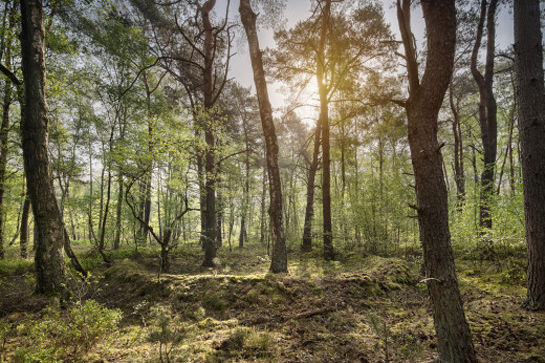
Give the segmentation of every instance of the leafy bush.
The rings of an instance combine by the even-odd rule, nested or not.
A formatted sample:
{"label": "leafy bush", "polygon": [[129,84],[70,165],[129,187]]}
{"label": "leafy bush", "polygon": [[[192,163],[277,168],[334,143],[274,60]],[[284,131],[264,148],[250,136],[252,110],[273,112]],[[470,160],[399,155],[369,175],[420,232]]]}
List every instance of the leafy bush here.
{"label": "leafy bush", "polygon": [[70,306],[67,311],[61,311],[57,308],[47,307],[43,317],[38,320],[30,320],[18,326],[17,330],[28,338],[28,344],[18,349],[15,355],[15,362],[58,362],[68,355],[77,357],[87,352],[116,329],[122,316],[121,310],[115,309],[108,309],[92,299],[84,302],[79,301]]}

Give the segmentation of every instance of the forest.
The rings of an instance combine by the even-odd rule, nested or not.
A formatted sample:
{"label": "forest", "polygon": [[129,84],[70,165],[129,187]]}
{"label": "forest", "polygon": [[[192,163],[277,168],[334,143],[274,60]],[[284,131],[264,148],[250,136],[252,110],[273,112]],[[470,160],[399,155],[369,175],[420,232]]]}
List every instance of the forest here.
{"label": "forest", "polygon": [[545,90],[542,29],[545,14],[541,0],[2,0],[0,12],[0,362],[528,362],[545,362]]}

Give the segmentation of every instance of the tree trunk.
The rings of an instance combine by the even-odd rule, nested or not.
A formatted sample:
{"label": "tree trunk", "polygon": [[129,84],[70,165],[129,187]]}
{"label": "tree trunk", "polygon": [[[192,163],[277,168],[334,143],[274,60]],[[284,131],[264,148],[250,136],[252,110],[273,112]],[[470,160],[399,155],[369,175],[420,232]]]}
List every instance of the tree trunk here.
{"label": "tree trunk", "polygon": [[518,105],[519,103],[519,124],[522,164],[523,183],[528,265],[527,270],[527,297],[523,305],[530,310],[545,310],[545,152],[545,146],[542,142],[545,138],[545,94],[542,47],[542,35],[540,23],[540,0],[515,0],[514,13],[515,47]]}
{"label": "tree trunk", "polygon": [[143,79],[145,87],[146,95],[147,118],[148,130],[148,156],[149,160],[146,160],[145,166],[147,169],[142,186],[143,190],[141,210],[143,219],[145,223],[140,225],[140,234],[139,238],[146,244],[149,236],[149,225],[151,214],[151,195],[153,172],[153,159],[152,155],[153,151],[153,132],[154,130],[152,121],[153,115],[151,104],[151,96],[154,91],[150,88],[146,70],[143,73]]}
{"label": "tree trunk", "polygon": [[314,205],[315,183],[315,178],[318,167],[321,135],[321,121],[319,118],[316,123],[315,138],[314,142],[313,155],[308,174],[307,185],[307,198],[304,223],[303,238],[301,252],[312,252],[312,221],[314,214]]}
{"label": "tree trunk", "polygon": [[107,224],[109,212],[109,208],[111,197],[111,193],[112,175],[110,169],[108,172],[108,184],[106,190],[106,199],[104,207],[104,214],[102,219],[102,223],[100,227],[100,238],[98,246],[99,250],[101,254],[105,249],[105,241]]}
{"label": "tree trunk", "polygon": [[242,249],[244,245],[244,241],[247,240],[247,231],[246,220],[248,215],[248,211],[250,202],[249,200],[250,196],[249,194],[250,180],[250,150],[248,128],[247,121],[245,117],[243,119],[244,124],[245,144],[246,149],[245,156],[245,176],[244,191],[242,212],[241,221],[240,233],[239,240],[239,248]]}
{"label": "tree trunk", "polygon": [[457,103],[455,105],[453,94],[452,82],[451,80],[449,91],[449,103],[453,116],[452,129],[454,137],[454,163],[455,181],[457,193],[456,204],[456,208],[460,213],[462,210],[463,204],[465,200],[465,178],[464,171],[463,148],[463,139],[462,137],[460,120]]}
{"label": "tree trunk", "polygon": [[121,244],[121,235],[122,215],[123,193],[123,175],[121,171],[118,171],[118,192],[116,210],[116,219],[115,236],[113,245],[113,249],[119,249]]}
{"label": "tree trunk", "polygon": [[34,213],[38,233],[37,248],[35,256],[36,274],[36,292],[41,293],[60,293],[66,290],[66,279],[63,248],[65,240],[64,228],[56,198],[49,164],[48,149],[48,112],[46,98],[44,45],[45,31],[43,23],[43,6],[41,0],[21,0],[22,24],[21,44],[24,87],[24,106],[22,110],[22,122],[21,126],[25,174],[27,178],[27,187]]}
{"label": "tree trunk", "polygon": [[239,11],[248,41],[255,84],[257,92],[263,131],[266,144],[266,157],[269,179],[270,205],[269,211],[271,223],[271,230],[273,249],[270,270],[274,273],[278,273],[287,272],[287,254],[285,240],[284,230],[282,222],[282,192],[280,172],[278,161],[279,148],[273,120],[272,110],[269,99],[262,60],[262,54],[260,49],[256,26],[256,20],[257,16],[252,10],[249,0],[241,0],[240,3]]}
{"label": "tree trunk", "polygon": [[266,167],[267,166],[263,165],[262,180],[261,204],[260,213],[260,242],[263,246],[265,243],[265,239],[266,221],[265,214],[266,207],[265,207],[267,180],[267,172]]}
{"label": "tree trunk", "polygon": [[207,0],[201,8],[201,17],[204,29],[204,72],[203,76],[204,106],[207,113],[204,129],[207,148],[205,154],[204,166],[205,178],[205,197],[204,230],[203,237],[205,256],[202,267],[213,267],[217,249],[217,245],[216,241],[217,237],[216,200],[215,181],[216,177],[215,152],[214,120],[215,116],[213,113],[213,83],[214,29],[211,23],[210,14],[215,5],[216,0]]}
{"label": "tree trunk", "polygon": [[164,236],[161,243],[161,251],[160,258],[161,262],[160,267],[160,271],[163,272],[168,273],[170,270],[170,254],[169,256],[170,248],[170,241],[172,237],[172,233],[171,229],[166,229],[165,232]]}
{"label": "tree trunk", "polygon": [[231,239],[233,232],[234,225],[235,219],[235,210],[233,198],[230,198],[230,202],[229,209],[230,211],[229,216],[229,220],[228,237],[229,251],[232,251],[232,246]]}
{"label": "tree trunk", "polygon": [[20,235],[20,256],[23,258],[28,258],[28,226],[29,228],[28,222],[30,211],[30,204],[31,206],[30,199],[25,195],[22,214],[21,218]]}
{"label": "tree trunk", "polygon": [[514,98],[514,103],[510,111],[509,118],[509,126],[508,145],[509,171],[509,184],[511,196],[515,196],[515,184],[516,184],[514,167],[513,148],[513,136],[515,123],[515,119],[518,108],[518,96],[516,92],[516,87],[514,78],[511,74],[511,80]]}
{"label": "tree trunk", "polygon": [[439,110],[452,75],[456,35],[456,13],[454,0],[434,0],[421,3],[426,24],[428,49],[425,72],[420,83],[410,22],[410,0],[397,0],[397,6],[399,23],[404,45],[410,84],[409,97],[406,106],[408,120],[409,142],[416,185],[417,206],[413,206],[417,211],[424,258],[424,264],[438,344],[439,360],[447,362],[477,362],[469,327],[466,321],[456,275],[448,222],[448,196],[443,175],[442,160],[437,135]]}
{"label": "tree trunk", "polygon": [[[9,111],[12,99],[12,93],[11,84],[6,81],[4,89],[4,96],[2,108],[2,120],[0,128],[0,259],[4,259],[4,240],[5,212],[4,197],[6,182],[6,175],[8,155],[9,150],[8,143],[9,130],[10,126],[9,117]],[[7,58],[6,66],[10,67],[10,50],[11,42],[8,42],[6,59]]]}
{"label": "tree trunk", "polygon": [[[483,146],[484,164],[481,176],[480,218],[479,222],[480,226],[488,229],[492,229],[492,221],[490,208],[494,193],[496,160],[497,154],[497,107],[493,92],[493,80],[495,49],[495,17],[497,5],[497,0],[492,0],[487,8],[487,0],[482,0],[480,17],[476,36],[476,40],[471,59],[471,68],[472,74],[478,86],[480,98],[479,109],[479,121],[481,134],[481,138]],[[487,47],[485,69],[484,77],[477,68],[477,61],[479,49],[480,50],[485,17],[486,18],[487,42]]]}
{"label": "tree trunk", "polygon": [[335,256],[333,246],[332,223],[331,214],[331,190],[330,181],[331,177],[330,166],[331,162],[330,157],[330,133],[328,107],[328,88],[326,76],[325,58],[325,45],[330,16],[331,0],[326,0],[322,15],[322,24],[317,63],[317,80],[319,92],[320,104],[320,121],[322,128],[322,192],[323,214],[323,226],[324,260],[334,260]]}

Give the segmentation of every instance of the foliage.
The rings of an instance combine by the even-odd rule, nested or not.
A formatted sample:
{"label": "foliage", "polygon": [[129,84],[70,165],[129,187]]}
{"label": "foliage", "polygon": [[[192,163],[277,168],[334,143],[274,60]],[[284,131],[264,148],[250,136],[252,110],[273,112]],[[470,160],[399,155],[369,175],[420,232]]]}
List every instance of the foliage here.
{"label": "foliage", "polygon": [[240,327],[233,330],[229,337],[222,341],[218,349],[227,353],[229,358],[234,359],[263,359],[267,360],[272,358],[275,351],[274,341],[272,336],[268,333],[259,331],[253,328],[244,328]]}
{"label": "foliage", "polygon": [[392,333],[390,328],[387,322],[383,319],[376,313],[372,311],[368,311],[366,315],[369,325],[373,331],[381,341],[382,347],[384,351],[384,358],[385,362],[390,362],[391,352],[392,337]]}
{"label": "foliage", "polygon": [[102,342],[111,338],[122,316],[121,310],[107,308],[93,300],[88,300],[84,302],[78,301],[71,305],[66,311],[62,311],[57,307],[51,307],[45,308],[43,318],[36,320],[29,320],[17,326],[18,333],[25,337],[26,344],[19,348],[15,354],[15,362],[54,362],[61,361],[67,357],[80,357]]}
{"label": "foliage", "polygon": [[34,261],[18,258],[9,258],[7,259],[0,260],[0,276],[10,276],[19,274],[23,274],[33,272],[34,268]]}
{"label": "foliage", "polygon": [[174,315],[170,308],[164,305],[156,305],[151,308],[151,320],[148,326],[148,341],[158,344],[159,358],[161,362],[171,362],[173,358],[174,349],[182,343],[186,335],[185,329],[181,327],[177,318],[172,316]]}

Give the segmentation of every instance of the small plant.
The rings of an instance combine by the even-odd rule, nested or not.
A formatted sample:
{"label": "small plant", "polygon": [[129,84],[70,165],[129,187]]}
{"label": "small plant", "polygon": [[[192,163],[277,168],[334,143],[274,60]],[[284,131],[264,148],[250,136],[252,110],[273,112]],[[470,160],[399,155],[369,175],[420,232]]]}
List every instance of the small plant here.
{"label": "small plant", "polygon": [[147,325],[146,317],[148,312],[150,308],[150,304],[148,300],[145,299],[140,302],[134,306],[132,314],[136,316],[141,320],[144,327],[148,326]]}
{"label": "small plant", "polygon": [[379,316],[376,312],[368,311],[366,314],[367,321],[372,330],[382,343],[384,351],[386,363],[390,362],[391,357],[390,352],[390,345],[392,338],[391,330],[386,320]]}
{"label": "small plant", "polygon": [[179,345],[182,342],[186,335],[186,331],[182,328],[179,327],[179,323],[176,319],[172,317],[172,311],[166,306],[159,305],[152,308],[152,319],[149,325],[149,332],[148,339],[150,342],[159,344],[159,356],[160,362],[171,362],[171,356],[175,347]]}

